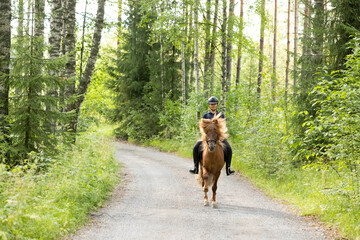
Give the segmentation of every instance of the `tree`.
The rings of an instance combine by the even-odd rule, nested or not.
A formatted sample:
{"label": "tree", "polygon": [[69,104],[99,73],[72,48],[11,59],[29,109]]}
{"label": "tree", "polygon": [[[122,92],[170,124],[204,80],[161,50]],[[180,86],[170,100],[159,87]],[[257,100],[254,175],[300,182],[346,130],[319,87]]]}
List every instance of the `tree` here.
{"label": "tree", "polygon": [[276,97],[276,89],[277,81],[276,66],[277,42],[277,10],[278,12],[277,5],[277,0],[275,0],[274,3],[275,3],[274,10],[274,30],[273,49],[273,72],[271,86],[271,93],[273,101],[275,101]]}
{"label": "tree", "polygon": [[76,92],[78,96],[77,100],[75,103],[75,109],[76,113],[75,122],[73,130],[76,132],[77,123],[79,118],[80,110],[81,105],[84,100],[88,87],[90,83],[93,72],[98,55],[104,21],[104,14],[105,0],[98,0],[98,5],[96,18],[95,22],[95,26],[90,54],[90,55],[87,61],[86,67],[84,72],[84,76],[80,79],[78,88]]}
{"label": "tree", "polygon": [[221,67],[221,87],[222,91],[221,98],[221,110],[222,112],[226,112],[226,101],[227,85],[226,81],[227,73],[227,60],[226,56],[227,50],[227,36],[226,32],[227,26],[227,0],[223,0],[223,16],[221,30],[221,44],[222,48],[221,59],[222,64]]}
{"label": "tree", "polygon": [[209,84],[210,76],[210,72],[211,56],[210,58],[211,51],[210,47],[211,43],[211,30],[210,32],[211,26],[211,0],[207,0],[206,3],[206,10],[205,29],[205,45],[204,64],[204,87],[205,95],[206,99],[208,96]]}
{"label": "tree", "polygon": [[291,2],[292,1],[288,0],[288,9],[287,26],[287,50],[286,67],[285,84],[285,103],[287,103],[288,93],[289,75],[289,71],[290,71],[289,67],[290,63],[290,16],[291,6]]}
{"label": "tree", "polygon": [[75,15],[76,5],[76,0],[65,0],[64,13],[66,13],[64,17],[64,36],[63,45],[64,55],[68,55],[68,61],[65,68],[65,75],[69,83],[65,86],[64,90],[64,97],[66,104],[65,112],[71,113],[69,123],[67,129],[75,134],[76,128],[76,117],[73,113],[75,109],[75,99],[74,101],[76,78],[76,61],[75,56],[76,34],[75,29],[76,31],[76,19]]}
{"label": "tree", "polygon": [[218,12],[219,0],[215,0],[215,6],[214,13],[213,26],[211,43],[210,48],[210,62],[211,72],[210,91],[211,95],[213,95],[214,89],[215,64],[216,50],[217,40],[218,16]]}
{"label": "tree", "polygon": [[[1,11],[0,20],[0,27],[1,25],[0,32],[0,133],[2,137],[5,134],[7,134],[7,128],[8,126],[6,118],[9,112],[9,105],[8,101],[9,91],[9,74],[10,58],[11,36],[11,0],[0,0],[0,13]],[[0,136],[0,143],[4,141]]]}
{"label": "tree", "polygon": [[195,81],[195,88],[197,95],[200,91],[199,74],[199,63],[198,59],[199,55],[199,46],[198,42],[199,38],[198,33],[198,22],[199,0],[195,0],[194,13],[194,63]]}
{"label": "tree", "polygon": [[261,96],[261,89],[262,81],[263,67],[264,49],[264,45],[265,27],[265,16],[266,18],[265,11],[265,0],[261,0],[261,5],[260,12],[261,18],[260,37],[260,41],[259,60],[259,67],[257,83],[257,88],[258,98],[262,97]]}
{"label": "tree", "polygon": [[119,53],[120,53],[121,47],[121,40],[122,24],[122,0],[118,0],[118,14],[117,31],[117,48]]}
{"label": "tree", "polygon": [[233,33],[233,29],[235,18],[234,10],[235,6],[234,0],[230,0],[229,11],[228,25],[227,34],[227,51],[226,55],[227,59],[226,74],[226,82],[227,88],[226,86],[227,91],[229,91],[231,86],[231,82],[232,64],[232,47]]}
{"label": "tree", "polygon": [[239,39],[238,54],[237,65],[236,82],[236,87],[237,89],[240,81],[241,68],[242,52],[243,38],[244,14],[243,8],[244,6],[244,0],[241,0],[240,11],[240,20]]}
{"label": "tree", "polygon": [[297,40],[298,36],[298,0],[295,0],[294,3],[294,67],[293,72],[294,70],[293,77],[293,82],[294,94],[296,94],[296,88],[297,82],[296,84],[297,78],[297,66],[298,44]]}

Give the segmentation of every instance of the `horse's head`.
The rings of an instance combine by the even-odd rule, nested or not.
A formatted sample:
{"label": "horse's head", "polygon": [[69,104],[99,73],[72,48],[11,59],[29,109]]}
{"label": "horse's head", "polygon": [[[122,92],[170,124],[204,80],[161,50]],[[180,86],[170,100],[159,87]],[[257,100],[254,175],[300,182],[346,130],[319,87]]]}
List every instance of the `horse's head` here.
{"label": "horse's head", "polygon": [[225,119],[221,118],[220,119],[221,113],[211,119],[201,119],[199,126],[200,126],[200,130],[202,134],[202,138],[203,142],[206,142],[208,147],[209,151],[212,152],[214,151],[218,142],[226,138],[226,133],[225,135],[226,130],[226,126]]}

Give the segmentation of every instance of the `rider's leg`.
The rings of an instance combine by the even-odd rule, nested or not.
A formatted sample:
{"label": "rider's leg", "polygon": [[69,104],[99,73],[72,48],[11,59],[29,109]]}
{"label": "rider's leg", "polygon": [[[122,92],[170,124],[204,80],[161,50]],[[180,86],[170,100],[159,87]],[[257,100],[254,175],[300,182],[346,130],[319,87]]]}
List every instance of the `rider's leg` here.
{"label": "rider's leg", "polygon": [[202,142],[200,141],[198,141],[195,145],[193,149],[193,157],[194,165],[194,169],[189,170],[189,172],[194,174],[198,174],[199,166],[199,162],[201,161],[202,153]]}
{"label": "rider's leg", "polygon": [[225,146],[224,151],[224,158],[226,165],[226,174],[229,175],[234,174],[232,173],[236,172],[230,169],[232,157],[232,149],[230,145],[227,141],[226,139],[222,141]]}

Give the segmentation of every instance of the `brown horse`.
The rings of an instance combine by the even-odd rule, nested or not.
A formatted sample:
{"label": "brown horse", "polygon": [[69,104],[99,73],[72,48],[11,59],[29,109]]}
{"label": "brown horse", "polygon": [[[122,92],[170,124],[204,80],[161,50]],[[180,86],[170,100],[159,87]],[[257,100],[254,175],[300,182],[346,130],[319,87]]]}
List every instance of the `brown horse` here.
{"label": "brown horse", "polygon": [[225,119],[221,118],[220,119],[221,113],[211,119],[201,119],[199,124],[200,130],[202,134],[202,142],[203,152],[200,170],[198,178],[199,183],[202,185],[204,193],[204,207],[209,205],[207,193],[208,192],[208,188],[212,186],[212,190],[213,194],[211,201],[212,203],[212,207],[216,207],[216,198],[217,182],[219,178],[222,169],[224,165],[224,154],[222,141],[227,137],[225,133],[227,129]]}

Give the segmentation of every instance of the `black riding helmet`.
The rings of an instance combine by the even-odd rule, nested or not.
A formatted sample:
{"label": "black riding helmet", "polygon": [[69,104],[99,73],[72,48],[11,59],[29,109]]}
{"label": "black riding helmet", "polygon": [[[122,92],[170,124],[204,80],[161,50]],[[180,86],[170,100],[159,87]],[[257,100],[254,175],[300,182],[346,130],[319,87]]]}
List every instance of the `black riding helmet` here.
{"label": "black riding helmet", "polygon": [[208,100],[208,104],[218,104],[218,100],[215,96],[211,96]]}

